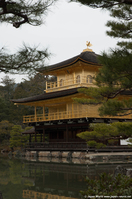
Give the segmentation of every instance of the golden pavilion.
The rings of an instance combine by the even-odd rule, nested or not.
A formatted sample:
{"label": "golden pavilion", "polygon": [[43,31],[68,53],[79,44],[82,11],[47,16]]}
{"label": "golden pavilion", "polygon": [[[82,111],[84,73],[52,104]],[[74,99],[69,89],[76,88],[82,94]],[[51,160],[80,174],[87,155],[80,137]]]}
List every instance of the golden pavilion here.
{"label": "golden pavilion", "polygon": [[[34,142],[38,147],[47,149],[55,147],[56,148],[72,148],[77,149],[81,148],[86,147],[86,143],[75,135],[80,132],[83,132],[89,129],[89,123],[94,122],[106,122],[109,120],[118,121],[123,118],[117,117],[112,118],[108,117],[100,117],[98,111],[98,106],[90,105],[84,105],[75,103],[73,98],[77,97],[82,98],[87,97],[83,94],[78,92],[78,88],[82,88],[95,87],[94,78],[98,72],[101,66],[98,62],[97,54],[92,51],[89,47],[91,46],[90,42],[87,42],[87,48],[83,52],[76,56],[62,62],[39,69],[39,72],[44,75],[50,75],[56,77],[56,81],[52,82],[46,82],[46,89],[44,94],[39,95],[31,97],[20,99],[16,99],[12,100],[16,105],[33,106],[34,108],[34,115],[29,115],[23,116],[23,123],[27,123],[29,125],[35,127],[27,132],[30,136],[30,143]],[[130,114],[123,119],[131,119]],[[40,109],[37,113],[37,107],[41,108],[41,115],[40,113]]]}

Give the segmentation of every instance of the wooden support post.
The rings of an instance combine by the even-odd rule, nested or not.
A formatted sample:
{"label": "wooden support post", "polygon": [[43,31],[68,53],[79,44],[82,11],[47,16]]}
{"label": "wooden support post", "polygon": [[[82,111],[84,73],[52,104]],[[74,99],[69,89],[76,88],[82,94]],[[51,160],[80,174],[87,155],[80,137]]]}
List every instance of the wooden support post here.
{"label": "wooden support post", "polygon": [[41,138],[41,143],[42,141],[42,133],[40,134]]}
{"label": "wooden support post", "polygon": [[37,116],[36,105],[35,108],[35,122],[37,122]]}
{"label": "wooden support post", "polygon": [[46,82],[46,91],[47,89],[47,80]]}
{"label": "wooden support post", "polygon": [[43,126],[43,142],[45,142],[45,128]]}
{"label": "wooden support post", "polygon": [[66,104],[66,106],[67,118],[69,118],[68,113],[68,104]]}
{"label": "wooden support post", "polygon": [[43,106],[43,119],[45,122],[45,106]]}
{"label": "wooden support post", "polygon": [[68,142],[68,125],[66,123],[66,142]]}
{"label": "wooden support post", "polygon": [[84,69],[82,69],[82,73],[81,78],[82,76],[81,81],[81,83],[85,83],[86,81],[84,77]]}
{"label": "wooden support post", "polygon": [[59,87],[60,86],[59,77],[58,75],[57,77],[57,87]]}
{"label": "wooden support post", "polygon": [[59,116],[59,109],[57,107],[57,119],[59,120],[60,119]]}
{"label": "wooden support post", "polygon": [[59,132],[57,130],[57,142],[59,138]]}
{"label": "wooden support post", "polygon": [[36,131],[35,129],[35,142],[37,142]]}
{"label": "wooden support post", "polygon": [[29,136],[29,143],[31,143],[31,133]]}
{"label": "wooden support post", "polygon": [[74,113],[73,104],[72,102],[72,119],[74,117]]}
{"label": "wooden support post", "polygon": [[73,84],[77,83],[76,82],[75,77],[75,71],[73,74]]}

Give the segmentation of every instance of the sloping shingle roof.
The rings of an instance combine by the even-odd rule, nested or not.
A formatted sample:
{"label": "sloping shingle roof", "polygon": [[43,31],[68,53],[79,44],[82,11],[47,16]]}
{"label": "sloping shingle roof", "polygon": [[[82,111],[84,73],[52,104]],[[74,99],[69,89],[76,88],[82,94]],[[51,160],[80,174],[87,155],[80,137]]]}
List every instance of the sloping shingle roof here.
{"label": "sloping shingle roof", "polygon": [[[15,103],[19,103],[22,104],[30,102],[42,101],[45,100],[58,98],[66,96],[73,95],[79,93],[78,90],[79,89],[84,87],[79,87],[81,88],[75,88],[64,90],[58,91],[47,93],[45,93],[43,94],[30,97],[18,99],[12,99],[11,101]],[[122,95],[132,95],[132,91],[125,91],[123,92],[119,93]]]}
{"label": "sloping shingle roof", "polygon": [[45,94],[29,97],[27,98],[15,99],[10,100],[15,103],[22,103],[20,104],[25,103],[39,101],[50,99],[61,97],[72,95],[78,93],[78,88],[72,88],[74,89],[69,89],[65,90],[52,92],[48,93],[43,93]]}
{"label": "sloping shingle roof", "polygon": [[66,67],[71,65],[72,64],[76,63],[79,59],[80,60],[86,63],[89,63],[93,65],[100,65],[98,61],[98,58],[96,57],[100,56],[94,53],[95,52],[86,51],[84,52],[83,52],[80,54],[76,56],[62,62],[52,65],[38,69],[38,72],[50,71]]}

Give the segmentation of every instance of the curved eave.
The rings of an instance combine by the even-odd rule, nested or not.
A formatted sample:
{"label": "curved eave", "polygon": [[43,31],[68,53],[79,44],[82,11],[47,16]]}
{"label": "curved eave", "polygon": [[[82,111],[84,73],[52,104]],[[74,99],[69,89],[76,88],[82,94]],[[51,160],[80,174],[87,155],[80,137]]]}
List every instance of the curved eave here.
{"label": "curved eave", "polygon": [[78,94],[78,88],[74,88],[72,89],[71,89],[60,91],[55,92],[47,93],[44,94],[31,97],[19,99],[13,99],[11,100],[14,104],[19,105],[30,105],[35,103],[36,102],[43,101],[47,100],[52,99],[63,97],[76,94],[77,92]]}
{"label": "curved eave", "polygon": [[[84,53],[82,53],[79,55],[65,61],[61,62],[57,64],[51,65],[50,66],[39,69],[38,72],[44,73],[45,74],[50,72],[55,71],[59,69],[62,69],[70,66],[78,62],[78,61],[82,61],[83,63],[87,63],[87,64],[95,66],[99,66],[100,68],[101,64],[98,63],[97,56],[100,56],[92,52],[86,52]],[[89,55],[92,54],[92,57],[84,56],[82,56],[86,54],[85,53],[88,53]]]}

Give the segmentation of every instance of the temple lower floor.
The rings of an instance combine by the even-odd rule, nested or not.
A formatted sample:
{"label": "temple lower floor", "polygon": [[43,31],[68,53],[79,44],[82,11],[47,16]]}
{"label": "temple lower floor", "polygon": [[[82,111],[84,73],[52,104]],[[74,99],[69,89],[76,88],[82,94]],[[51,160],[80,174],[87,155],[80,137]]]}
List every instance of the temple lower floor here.
{"label": "temple lower floor", "polygon": [[82,138],[81,140],[78,136],[77,138],[77,134],[81,132],[86,131],[89,129],[89,124],[85,123],[81,124],[71,124],[49,125],[45,125],[35,126],[35,132],[32,134],[30,134],[30,142],[82,142]]}
{"label": "temple lower floor", "polygon": [[[83,140],[77,136],[77,134],[82,132],[89,131],[89,127],[90,123],[107,122],[107,123],[112,122],[112,119],[110,120],[103,119],[98,120],[94,118],[93,119],[85,118],[81,118],[79,119],[69,120],[57,121],[53,121],[45,123],[44,122],[36,123],[32,123],[28,125],[33,126],[33,128],[32,129],[28,131],[23,133],[24,134],[28,134],[29,136],[29,143],[27,148],[33,149],[48,150],[87,150],[87,144],[85,140]],[[114,144],[115,146],[119,146],[120,144],[120,140],[117,140]],[[106,146],[110,146],[107,142],[102,143],[106,145]],[[114,118],[113,122],[115,122]]]}

